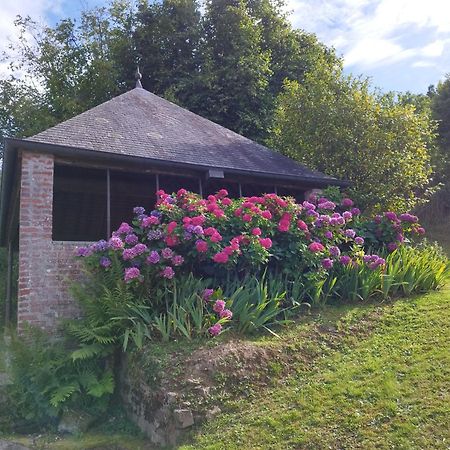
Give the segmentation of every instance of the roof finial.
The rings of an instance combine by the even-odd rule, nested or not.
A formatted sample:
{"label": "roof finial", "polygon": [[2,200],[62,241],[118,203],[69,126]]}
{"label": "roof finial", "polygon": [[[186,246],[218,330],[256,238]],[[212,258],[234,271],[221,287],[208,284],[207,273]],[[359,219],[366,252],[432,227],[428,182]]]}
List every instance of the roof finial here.
{"label": "roof finial", "polygon": [[135,73],[136,87],[137,88],[142,88],[142,82],[141,84],[142,74],[140,72],[139,67],[138,65]]}

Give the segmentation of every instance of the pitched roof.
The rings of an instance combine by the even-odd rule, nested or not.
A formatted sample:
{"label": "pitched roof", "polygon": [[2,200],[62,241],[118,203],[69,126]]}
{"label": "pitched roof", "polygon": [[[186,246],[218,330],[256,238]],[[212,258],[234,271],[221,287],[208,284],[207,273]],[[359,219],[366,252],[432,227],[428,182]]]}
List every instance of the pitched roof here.
{"label": "pitched roof", "polygon": [[333,184],[341,184],[338,180],[307,168],[287,157],[172,103],[138,87],[27,139],[32,142],[69,147],[113,154],[147,158],[160,161],[193,165],[197,167],[213,168],[250,173],[292,178],[301,181],[315,181]]}

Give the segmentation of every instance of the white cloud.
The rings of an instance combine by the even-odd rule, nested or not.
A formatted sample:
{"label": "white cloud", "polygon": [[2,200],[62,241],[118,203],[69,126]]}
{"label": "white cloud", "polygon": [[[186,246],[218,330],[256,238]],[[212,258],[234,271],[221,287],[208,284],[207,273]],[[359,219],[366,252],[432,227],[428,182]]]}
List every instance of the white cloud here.
{"label": "white cloud", "polygon": [[[18,15],[24,17],[28,16],[41,23],[46,23],[49,12],[56,15],[61,14],[61,10],[62,0],[1,0],[0,5],[0,52],[7,51],[10,44],[17,41],[17,30],[13,23]],[[0,66],[0,75],[4,75],[7,71],[7,65],[3,62]]]}
{"label": "white cloud", "polygon": [[344,62],[347,67],[357,67],[364,70],[387,65],[404,60],[413,64],[415,58],[425,59],[422,64],[428,59],[436,59],[443,55],[450,42],[450,0],[444,0],[354,0],[290,0],[288,7],[295,12],[292,17],[294,25],[316,33],[320,39],[336,48],[338,52],[344,54]]}

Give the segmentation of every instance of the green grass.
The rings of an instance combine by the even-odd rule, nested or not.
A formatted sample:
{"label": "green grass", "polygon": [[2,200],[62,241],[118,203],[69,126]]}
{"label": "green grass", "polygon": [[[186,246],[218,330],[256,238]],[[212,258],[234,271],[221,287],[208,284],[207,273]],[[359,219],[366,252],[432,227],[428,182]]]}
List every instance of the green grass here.
{"label": "green grass", "polygon": [[[450,340],[450,290],[448,285],[444,290],[412,298],[399,300],[391,306],[386,307],[358,338],[351,339],[352,323],[364,322],[359,313],[347,312],[345,318],[340,320],[347,332],[336,341],[322,343],[323,352],[311,362],[297,359],[290,375],[270,389],[261,392],[250,400],[238,400],[232,405],[232,409],[195,432],[188,443],[182,449],[426,449],[448,449],[450,441],[450,355],[448,344]],[[295,328],[288,333],[295,344]],[[305,324],[301,324],[301,334],[305,332]]]}

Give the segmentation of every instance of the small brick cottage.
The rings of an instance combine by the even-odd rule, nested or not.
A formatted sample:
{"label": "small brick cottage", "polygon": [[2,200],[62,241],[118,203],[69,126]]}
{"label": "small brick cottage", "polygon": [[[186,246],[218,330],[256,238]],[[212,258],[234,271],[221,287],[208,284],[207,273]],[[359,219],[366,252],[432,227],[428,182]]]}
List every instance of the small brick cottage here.
{"label": "small brick cottage", "polygon": [[[249,196],[271,191],[303,199],[306,191],[331,185],[345,185],[341,181],[309,169],[286,157],[176,105],[143,89],[138,80],[136,88],[36,135],[25,139],[6,138],[2,175],[0,223],[0,244],[8,249],[6,320],[12,317],[11,305],[12,287],[17,282],[17,318],[19,330],[25,322],[52,331],[60,319],[77,316],[79,310],[67,291],[70,280],[76,278],[80,270],[73,256],[77,246],[107,237],[123,221],[129,220],[134,206],[152,207],[157,189],[173,192],[183,187],[206,196],[225,186],[232,196]],[[18,250],[18,280],[12,279],[13,254]]]}

